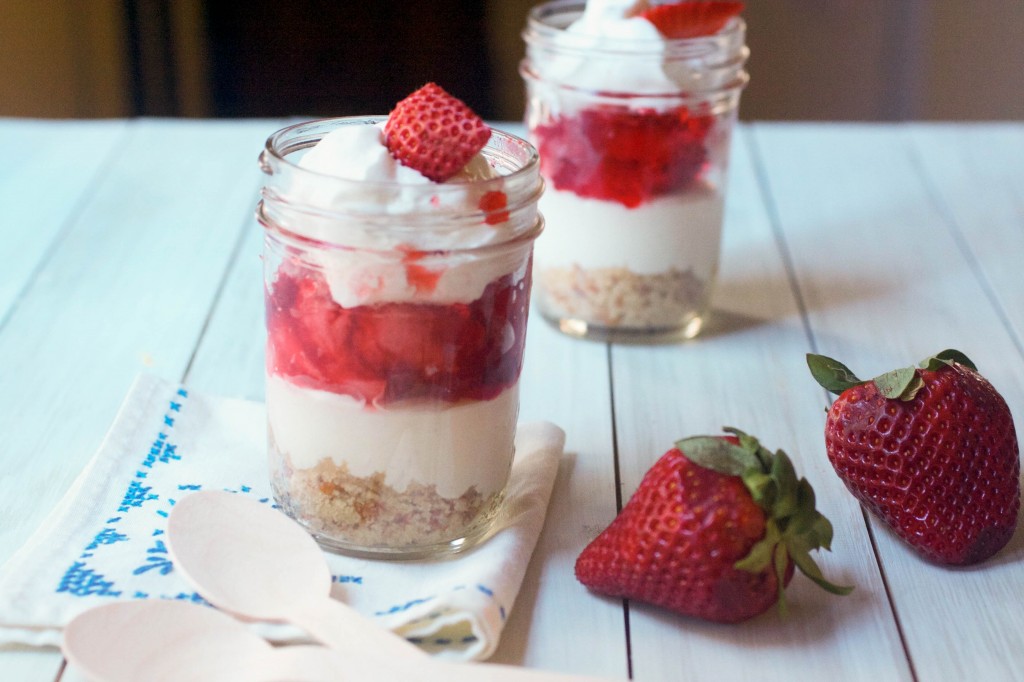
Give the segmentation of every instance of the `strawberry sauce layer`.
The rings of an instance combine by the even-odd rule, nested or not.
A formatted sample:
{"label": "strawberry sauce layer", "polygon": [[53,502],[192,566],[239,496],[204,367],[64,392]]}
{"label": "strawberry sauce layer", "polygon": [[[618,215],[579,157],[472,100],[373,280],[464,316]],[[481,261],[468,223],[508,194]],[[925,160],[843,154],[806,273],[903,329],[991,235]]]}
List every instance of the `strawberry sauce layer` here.
{"label": "strawberry sauce layer", "polygon": [[424,399],[452,402],[492,399],[516,382],[521,370],[529,301],[529,273],[516,283],[511,273],[488,284],[480,298],[470,303],[439,304],[408,302],[394,302],[344,308],[335,302],[322,275],[307,270],[291,272],[286,264],[279,269],[275,281],[266,293],[268,372],[286,377],[301,386],[348,395],[378,406],[401,401]]}
{"label": "strawberry sauce layer", "polygon": [[640,110],[609,106],[584,110],[573,116],[558,116],[534,129],[543,172],[556,189],[571,191],[582,197],[616,201],[631,209],[657,196],[684,189],[702,173],[707,161],[705,139],[714,123],[713,115],[695,115],[685,106],[666,111]]}

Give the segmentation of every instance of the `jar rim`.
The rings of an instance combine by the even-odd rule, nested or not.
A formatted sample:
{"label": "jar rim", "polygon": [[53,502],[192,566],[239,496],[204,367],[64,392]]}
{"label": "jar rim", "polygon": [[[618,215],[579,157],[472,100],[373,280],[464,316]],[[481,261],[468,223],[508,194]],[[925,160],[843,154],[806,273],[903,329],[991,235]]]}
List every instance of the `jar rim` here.
{"label": "jar rim", "polygon": [[[363,245],[397,240],[414,244],[449,243],[457,247],[460,241],[470,244],[508,241],[535,228],[538,201],[544,189],[538,152],[531,142],[495,128],[483,149],[483,156],[496,173],[495,177],[454,182],[363,180],[314,171],[301,166],[298,158],[327,134],[345,125],[377,125],[387,118],[380,116],[354,116],[311,120],[284,127],[269,136],[258,160],[266,176],[257,215],[263,227],[300,234],[324,243]],[[502,193],[502,201],[484,200],[492,193]]]}
{"label": "jar rim", "polygon": [[532,144],[518,136],[492,127],[490,139],[485,147],[495,147],[492,143],[495,139],[516,145],[527,151],[525,163],[506,174],[500,174],[495,177],[467,182],[437,183],[415,183],[391,181],[354,179],[304,168],[288,157],[293,153],[312,147],[328,132],[342,125],[376,125],[387,120],[387,116],[374,115],[322,118],[299,122],[277,130],[266,139],[259,161],[261,169],[269,175],[273,175],[275,163],[294,172],[345,185],[357,185],[370,188],[400,188],[415,191],[419,188],[432,192],[461,191],[468,185],[485,188],[488,184],[500,185],[531,174],[538,174],[539,154]]}
{"label": "jar rim", "polygon": [[[606,56],[649,56],[662,55],[669,59],[701,58],[718,53],[728,55],[744,47],[746,24],[742,17],[737,16],[731,18],[721,30],[713,35],[688,38],[665,39],[661,41],[633,38],[619,38],[601,37],[600,51]],[[594,37],[580,34],[578,44],[565,40],[565,36],[573,36],[565,31],[570,21],[563,21],[564,26],[550,21],[556,17],[574,19],[580,16],[586,4],[585,0],[550,0],[533,7],[528,14],[526,27],[521,34],[527,45],[555,39],[561,41],[558,50],[582,55],[591,52],[594,48],[590,42]]]}

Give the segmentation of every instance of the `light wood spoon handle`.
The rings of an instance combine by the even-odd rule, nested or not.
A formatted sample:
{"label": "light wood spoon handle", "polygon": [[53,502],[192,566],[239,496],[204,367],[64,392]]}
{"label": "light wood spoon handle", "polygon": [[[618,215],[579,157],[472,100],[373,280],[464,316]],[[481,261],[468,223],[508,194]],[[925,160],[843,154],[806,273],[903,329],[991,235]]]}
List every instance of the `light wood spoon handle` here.
{"label": "light wood spoon handle", "polygon": [[325,596],[325,598],[296,603],[289,614],[289,620],[306,630],[314,639],[343,654],[354,656],[370,653],[387,658],[408,658],[418,660],[430,659],[429,655],[400,636],[382,627],[344,603]]}

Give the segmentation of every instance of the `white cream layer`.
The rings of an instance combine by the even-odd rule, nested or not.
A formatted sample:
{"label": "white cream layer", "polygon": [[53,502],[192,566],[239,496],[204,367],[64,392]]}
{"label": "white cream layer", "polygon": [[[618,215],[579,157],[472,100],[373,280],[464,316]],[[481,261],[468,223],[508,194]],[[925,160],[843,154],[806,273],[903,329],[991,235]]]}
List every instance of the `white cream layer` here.
{"label": "white cream layer", "polygon": [[576,264],[584,269],[622,267],[639,274],[659,274],[674,268],[681,271],[691,270],[696,277],[706,280],[713,275],[719,258],[724,201],[722,193],[706,184],[681,193],[659,197],[630,209],[617,202],[579,197],[575,193],[548,188],[540,201],[541,212],[545,217],[547,228],[537,241],[535,252],[536,267],[540,270],[551,267],[566,268]]}
{"label": "white cream layer", "polygon": [[498,492],[505,486],[513,457],[513,445],[518,413],[518,383],[491,400],[470,402],[455,406],[439,404],[376,408],[348,396],[298,387],[279,376],[267,376],[266,399],[269,426],[278,450],[289,459],[295,469],[309,469],[324,459],[346,464],[351,474],[364,478],[383,471],[386,484],[402,492],[412,483],[436,485],[438,494],[450,498],[460,497],[472,486],[485,497]]}

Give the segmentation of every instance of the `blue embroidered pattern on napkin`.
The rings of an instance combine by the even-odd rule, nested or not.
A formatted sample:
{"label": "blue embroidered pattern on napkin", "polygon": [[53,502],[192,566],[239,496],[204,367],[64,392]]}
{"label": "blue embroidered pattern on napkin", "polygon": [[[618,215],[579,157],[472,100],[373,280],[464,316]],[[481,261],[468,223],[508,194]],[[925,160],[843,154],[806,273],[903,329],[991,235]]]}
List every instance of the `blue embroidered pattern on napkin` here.
{"label": "blue embroidered pattern on napkin", "polygon": [[[149,478],[164,473],[164,478],[173,478],[173,471],[160,471],[183,459],[174,432],[176,421],[184,415],[189,395],[185,388],[177,388],[166,402],[166,411],[152,427],[156,432],[148,451],[142,455],[114,515],[106,519],[103,527],[66,570],[55,590],[77,597],[93,596],[145,598],[154,597],[206,603],[197,592],[173,591],[181,584],[176,582],[158,586],[171,589],[152,592],[155,582],[132,579],[151,572],[155,575],[166,576],[172,573],[173,565],[163,539],[165,522],[176,499],[153,491],[158,488]],[[105,551],[118,542],[128,542],[136,554],[144,547],[145,554],[133,562],[137,566],[127,574],[123,572],[124,555]],[[129,515],[154,515],[151,523],[143,520],[135,526],[152,527],[149,541],[130,542],[140,534],[126,528]],[[183,494],[202,489],[201,483],[178,483],[163,488],[177,491]],[[111,579],[102,571],[105,563],[111,564],[119,576]],[[232,492],[252,493],[252,485],[241,485],[235,490],[224,488]],[[263,504],[272,501],[268,494],[258,498]],[[110,553],[110,562],[104,561]]]}

